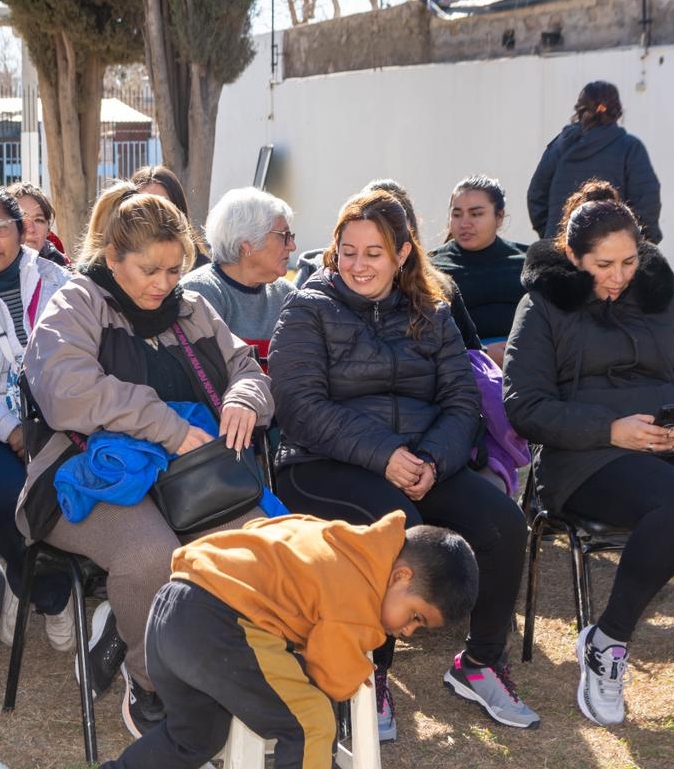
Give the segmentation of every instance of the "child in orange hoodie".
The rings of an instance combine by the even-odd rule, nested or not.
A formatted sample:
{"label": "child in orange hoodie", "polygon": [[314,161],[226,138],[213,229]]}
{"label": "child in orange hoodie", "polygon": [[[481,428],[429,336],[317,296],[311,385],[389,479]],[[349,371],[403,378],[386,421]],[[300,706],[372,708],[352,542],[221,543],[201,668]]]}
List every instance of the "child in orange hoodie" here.
{"label": "child in orange hoodie", "polygon": [[276,739],[275,766],[280,769],[331,769],[336,726],[331,700],[349,699],[373,671],[366,653],[380,646],[387,636],[410,636],[418,627],[437,628],[468,615],[477,597],[478,573],[473,553],[466,541],[446,529],[421,525],[405,530],[405,513],[396,511],[367,527],[297,515],[254,520],[241,529],[211,534],[174,551],[171,581],[157,593],[145,633],[148,671],[165,707],[167,717],[125,750],[118,760],[104,764],[100,769],[197,769],[224,747],[233,715],[264,739]]}

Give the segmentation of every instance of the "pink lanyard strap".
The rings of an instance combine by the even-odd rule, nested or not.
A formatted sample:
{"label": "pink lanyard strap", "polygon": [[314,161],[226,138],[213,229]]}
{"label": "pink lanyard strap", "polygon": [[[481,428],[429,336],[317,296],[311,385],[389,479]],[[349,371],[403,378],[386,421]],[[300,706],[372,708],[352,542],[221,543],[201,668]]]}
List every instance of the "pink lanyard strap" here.
{"label": "pink lanyard strap", "polygon": [[172,325],[172,329],[185,353],[188,360],[194,369],[205,392],[208,396],[218,415],[219,415],[222,403],[220,398],[207,375],[203,369],[193,349],[179,323],[176,320]]}
{"label": "pink lanyard strap", "polygon": [[37,313],[39,301],[41,293],[42,283],[42,279],[40,279],[32,296],[28,308],[27,313],[31,331],[34,326],[37,318]]}

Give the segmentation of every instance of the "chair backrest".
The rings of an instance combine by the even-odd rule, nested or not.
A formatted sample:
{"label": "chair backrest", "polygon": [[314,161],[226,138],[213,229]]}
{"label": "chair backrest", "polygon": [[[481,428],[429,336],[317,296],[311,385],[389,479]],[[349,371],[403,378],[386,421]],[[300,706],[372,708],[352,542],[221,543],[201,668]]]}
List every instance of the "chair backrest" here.
{"label": "chair backrest", "polygon": [[[273,449],[271,440],[269,434],[269,428],[263,428],[259,427],[254,429],[254,437],[256,453],[262,469],[264,483],[274,494],[276,491],[276,485],[273,470]],[[261,359],[258,347],[255,345],[250,345],[250,354],[258,363],[262,364],[263,360]]]}
{"label": "chair backrest", "polygon": [[46,443],[53,434],[53,430],[48,426],[30,390],[25,372],[22,371],[19,378],[21,412],[20,416],[22,425],[24,444],[24,460],[26,465],[40,452]]}
{"label": "chair backrest", "polygon": [[[580,538],[586,541],[587,552],[603,550],[623,549],[625,536],[631,531],[624,526],[612,525],[590,515],[582,515],[564,508],[558,513],[549,512],[538,494],[534,461],[530,465],[524,490],[520,498],[519,503],[530,526],[539,514],[545,516],[547,522],[552,526],[558,521],[566,528],[570,526],[575,530]],[[536,454],[539,447],[531,446],[532,457]],[[591,538],[595,538],[594,542],[588,543]]]}

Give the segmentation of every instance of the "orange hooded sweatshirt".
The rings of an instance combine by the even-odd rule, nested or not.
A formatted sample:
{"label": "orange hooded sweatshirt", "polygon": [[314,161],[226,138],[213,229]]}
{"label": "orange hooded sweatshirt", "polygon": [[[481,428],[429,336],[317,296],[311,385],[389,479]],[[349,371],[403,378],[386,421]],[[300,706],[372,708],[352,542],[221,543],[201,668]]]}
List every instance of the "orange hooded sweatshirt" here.
{"label": "orange hooded sweatshirt", "polygon": [[396,510],[369,526],[354,526],[342,521],[327,521],[310,516],[292,515],[269,519],[255,519],[241,529],[210,534],[176,550],[173,555],[171,578],[193,582],[220,599],[262,629],[292,642],[305,659],[308,673],[318,687],[334,700],[341,701],[351,697],[372,672],[372,664],[365,654],[384,643],[386,637],[381,622],[381,607],[393,566],[404,544],[405,514]]}

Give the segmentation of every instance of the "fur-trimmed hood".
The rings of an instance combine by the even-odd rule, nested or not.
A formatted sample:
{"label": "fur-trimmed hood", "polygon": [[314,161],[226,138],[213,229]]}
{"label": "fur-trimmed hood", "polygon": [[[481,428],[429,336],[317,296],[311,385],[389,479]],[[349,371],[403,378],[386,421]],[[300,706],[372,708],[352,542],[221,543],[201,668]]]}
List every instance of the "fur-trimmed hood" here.
{"label": "fur-trimmed hood", "polygon": [[[578,309],[593,297],[594,279],[590,273],[580,270],[562,253],[556,250],[552,240],[546,239],[534,243],[528,250],[521,277],[522,284],[527,291],[537,291],[561,310],[570,312]],[[642,242],[638,248],[639,262],[635,276],[629,286],[617,301],[620,302],[631,296],[643,313],[652,314],[663,312],[674,298],[674,274],[670,266],[656,246],[648,242]]]}

